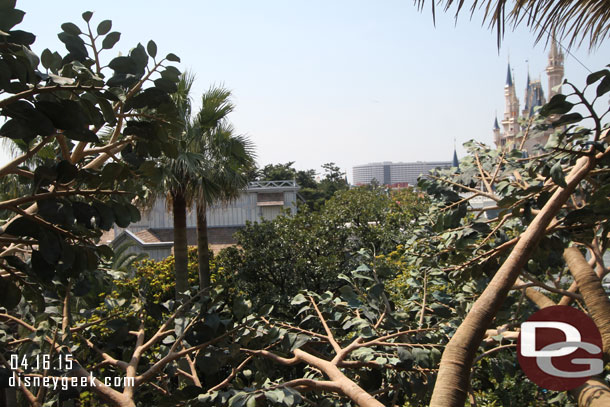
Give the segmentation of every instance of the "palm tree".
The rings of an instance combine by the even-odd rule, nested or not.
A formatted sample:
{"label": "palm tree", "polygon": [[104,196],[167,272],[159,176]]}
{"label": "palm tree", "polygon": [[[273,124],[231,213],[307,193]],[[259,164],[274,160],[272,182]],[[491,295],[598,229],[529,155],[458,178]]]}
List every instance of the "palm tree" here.
{"label": "palm tree", "polygon": [[188,254],[186,214],[193,201],[193,186],[202,169],[206,165],[203,154],[197,152],[193,146],[195,131],[191,117],[192,105],[190,94],[194,80],[194,75],[187,72],[181,76],[178,86],[178,90],[173,96],[178,118],[178,125],[170,136],[177,145],[177,153],[175,157],[167,157],[162,158],[163,180],[161,185],[173,212],[173,223],[176,291],[176,299],[182,298],[184,292],[188,291]]}
{"label": "palm tree", "polygon": [[247,138],[234,135],[233,129],[226,120],[227,115],[234,110],[234,106],[230,101],[231,92],[221,87],[211,87],[202,97],[200,110],[193,119],[192,114],[192,102],[190,95],[194,79],[192,74],[186,73],[181,78],[174,99],[178,114],[180,125],[171,136],[177,145],[177,156],[170,158],[165,156],[163,163],[164,174],[162,187],[168,198],[173,214],[173,222],[176,292],[176,298],[181,298],[183,293],[188,290],[188,272],[187,211],[196,201],[197,207],[199,270],[199,278],[200,288],[209,287],[210,282],[206,211],[209,204],[221,200],[225,201],[235,198],[247,183],[244,172],[252,166],[254,162],[251,144]]}
{"label": "palm tree", "polygon": [[[524,22],[537,35],[536,43],[545,37],[549,39],[558,39],[569,38],[568,48],[574,45],[581,45],[585,38],[589,36],[589,48],[592,49],[599,45],[610,33],[610,8],[607,0],[477,0],[471,0],[468,8],[472,14],[478,9],[484,9],[483,22],[489,21],[490,27],[497,29],[498,46],[504,33],[506,22],[515,26]],[[462,0],[430,0],[433,16],[435,15],[435,6],[441,6],[446,12],[452,5],[456,7],[456,19],[466,3]],[[415,0],[421,11],[427,0]]]}
{"label": "palm tree", "polygon": [[196,125],[199,133],[195,144],[197,149],[205,155],[208,164],[207,171],[202,174],[198,180],[196,198],[197,208],[196,212],[197,224],[199,276],[200,287],[210,287],[209,250],[207,228],[207,207],[211,204],[218,201],[229,201],[238,197],[240,192],[248,183],[247,173],[254,166],[255,158],[252,144],[247,137],[235,135],[233,127],[227,122],[226,117],[235,108],[229,99],[231,95],[228,90],[221,88],[211,88],[202,96],[202,107],[196,118]]}

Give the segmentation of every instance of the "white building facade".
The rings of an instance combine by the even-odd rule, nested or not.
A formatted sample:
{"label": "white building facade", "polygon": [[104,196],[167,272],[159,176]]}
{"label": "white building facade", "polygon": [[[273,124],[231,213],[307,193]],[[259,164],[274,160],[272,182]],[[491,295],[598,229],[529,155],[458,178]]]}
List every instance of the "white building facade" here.
{"label": "white building facade", "polygon": [[[207,207],[208,237],[211,245],[227,246],[234,243],[233,234],[240,228],[245,226],[247,222],[258,222],[264,220],[272,220],[284,212],[291,214],[296,214],[298,185],[292,180],[283,181],[252,181],[236,200],[226,203],[218,203]],[[143,211],[141,220],[124,229],[115,225],[114,232],[114,237],[111,244],[115,247],[127,242],[134,242],[127,252],[136,253],[146,252],[151,259],[158,260],[164,259],[172,253],[173,243],[173,213],[169,210],[165,197],[160,197],[149,211]],[[187,213],[187,238],[189,245],[196,245],[196,214],[194,209]]]}
{"label": "white building facade", "polygon": [[357,186],[372,184],[375,180],[378,184],[392,186],[416,186],[417,180],[420,176],[425,176],[432,170],[439,168],[450,168],[455,164],[451,161],[437,161],[425,162],[419,161],[417,162],[400,162],[396,163],[388,162],[370,163],[353,167],[353,184]]}

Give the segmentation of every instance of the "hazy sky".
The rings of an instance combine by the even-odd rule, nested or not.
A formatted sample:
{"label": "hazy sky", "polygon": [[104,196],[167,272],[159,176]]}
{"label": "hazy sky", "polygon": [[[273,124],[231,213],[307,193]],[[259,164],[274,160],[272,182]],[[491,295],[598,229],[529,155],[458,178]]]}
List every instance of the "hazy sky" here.
{"label": "hazy sky", "polygon": [[[48,1],[18,0],[18,7],[27,13],[20,28],[38,35],[33,47],[39,54],[45,47],[65,53],[63,45],[57,38],[61,23],[71,21],[82,27],[81,12],[88,10],[94,11],[93,23],[106,19],[113,19],[113,29],[122,32],[121,41],[105,56],[111,58],[121,51],[125,53],[139,42],[156,41],[160,54],[172,52],[182,57],[180,68],[196,72],[195,98],[212,84],[223,84],[233,92],[236,109],[231,118],[237,132],[249,135],[256,145],[259,164],[295,161],[298,169],[314,168],[320,172],[320,164],[332,161],[348,172],[351,181],[351,166],[376,161],[451,160],[454,139],[458,139],[458,155],[464,155],[460,144],[472,138],[492,144],[491,128],[496,110],[500,119],[504,109],[503,91],[508,53],[514,70],[518,95],[522,104],[528,61],[531,77],[542,76],[544,89],[548,93],[545,71],[548,53],[543,44],[533,47],[534,37],[524,28],[506,34],[501,50],[497,49],[495,33],[481,26],[481,18],[462,15],[456,25],[451,14],[439,13],[434,27],[429,7],[420,13],[410,0],[262,0],[172,1],[108,0]],[[571,50],[592,72],[603,68],[610,60],[610,41],[590,55],[586,48]],[[566,78],[582,84],[588,72],[573,58],[566,55]]]}

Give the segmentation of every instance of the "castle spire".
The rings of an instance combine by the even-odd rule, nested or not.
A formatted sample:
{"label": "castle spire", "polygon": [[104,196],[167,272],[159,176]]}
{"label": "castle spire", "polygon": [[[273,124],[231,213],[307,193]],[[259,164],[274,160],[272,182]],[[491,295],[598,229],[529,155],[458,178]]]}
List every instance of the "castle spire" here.
{"label": "castle spire", "polygon": [[552,38],[551,45],[551,46],[549,54],[549,59],[552,59],[557,58],[557,57],[559,53],[556,40],[555,37],[554,33]]}
{"label": "castle spire", "polygon": [[509,61],[508,66],[507,73],[506,86],[510,86],[509,87],[513,85],[512,75],[511,72],[510,63]]}
{"label": "castle spire", "polygon": [[552,39],[548,59],[548,65],[546,69],[548,78],[549,96],[549,100],[556,94],[561,92],[560,88],[559,88],[562,82],[564,73],[564,55],[559,46],[554,31],[553,32]]}

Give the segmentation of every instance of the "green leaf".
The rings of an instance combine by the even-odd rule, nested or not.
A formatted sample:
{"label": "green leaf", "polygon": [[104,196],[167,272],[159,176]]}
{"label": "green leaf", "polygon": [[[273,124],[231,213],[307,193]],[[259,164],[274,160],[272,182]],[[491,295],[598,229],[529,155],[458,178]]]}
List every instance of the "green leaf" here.
{"label": "green leaf", "polygon": [[262,316],[266,316],[270,315],[270,314],[274,308],[274,306],[269,304],[268,304],[266,305],[265,305],[260,309],[259,314]]}
{"label": "green leaf", "polygon": [[600,97],[607,93],[610,89],[610,75],[606,75],[599,85],[598,85],[596,93],[597,97]]}
{"label": "green leaf", "polygon": [[290,304],[293,305],[299,305],[309,301],[304,297],[304,295],[299,293],[291,300]]}
{"label": "green leaf", "polygon": [[22,22],[23,18],[26,13],[21,10],[15,9],[8,9],[0,11],[0,30],[5,32],[9,32],[14,26]]}
{"label": "green leaf", "polygon": [[239,392],[233,396],[228,400],[228,406],[231,407],[244,407],[246,402],[247,401],[249,396],[247,393],[243,392]]}
{"label": "green leaf", "polygon": [[179,80],[180,75],[180,71],[176,68],[172,66],[168,66],[165,70],[161,72],[161,77],[170,80],[174,82],[178,82]]}
{"label": "green leaf", "polygon": [[27,272],[28,268],[27,264],[17,256],[10,255],[8,256],[4,256],[3,258],[8,264],[10,266],[19,270],[23,272]]}
{"label": "green leaf", "polygon": [[50,73],[49,76],[52,82],[58,85],[62,86],[71,85],[75,83],[75,79],[60,76]]}
{"label": "green leaf", "polygon": [[89,22],[92,17],[93,13],[94,12],[89,11],[85,11],[87,12],[82,13],[82,17],[84,21]]}
{"label": "green leaf", "polygon": [[140,43],[136,47],[131,50],[130,56],[135,63],[137,68],[137,72],[144,72],[145,69],[148,63],[148,56],[144,48]]}
{"label": "green leaf", "polygon": [[100,229],[106,230],[110,230],[114,224],[115,220],[114,212],[111,207],[100,201],[96,200],[93,202],[93,206],[98,213],[99,217],[97,223]]}
{"label": "green leaf", "polygon": [[153,58],[155,58],[157,53],[157,47],[156,43],[152,40],[150,40],[147,45],[147,51],[149,55]]}
{"label": "green leaf", "polygon": [[280,389],[273,389],[275,390],[268,391],[264,393],[265,397],[272,402],[277,403],[282,403],[284,399],[284,392]]}
{"label": "green leaf", "polygon": [[88,55],[85,45],[84,41],[78,36],[70,34],[66,32],[58,33],[58,37],[65,45],[67,50],[79,61],[84,62]]}
{"label": "green leaf", "polygon": [[306,335],[298,334],[294,339],[290,350],[292,351],[296,349],[300,348],[305,344],[311,340],[311,337],[310,337]]}
{"label": "green leaf", "polygon": [[36,69],[37,69],[38,66],[40,61],[37,55],[27,47],[26,46],[22,46],[22,50],[17,54],[20,55],[25,56],[28,61],[29,61],[31,68]]}
{"label": "green leaf", "polygon": [[113,250],[110,246],[106,245],[99,245],[96,247],[100,256],[106,258],[106,259],[110,259],[114,256],[114,252]]}
{"label": "green leaf", "polygon": [[44,259],[40,252],[36,250],[32,250],[31,257],[31,262],[32,270],[36,276],[46,281],[50,281],[54,274],[54,269],[53,265],[47,263]]}
{"label": "green leaf", "polygon": [[108,80],[107,85],[111,87],[119,87],[128,88],[134,85],[139,81],[139,77],[133,74],[124,74],[118,73]]}
{"label": "green leaf", "polygon": [[41,55],[41,60],[42,64],[46,69],[50,69],[53,63],[53,56],[52,52],[48,49],[44,49]]}
{"label": "green leaf", "polygon": [[63,184],[71,181],[75,179],[78,174],[78,169],[75,165],[70,162],[66,160],[61,160],[57,166],[57,181]]}
{"label": "green leaf", "polygon": [[128,111],[132,109],[140,109],[146,107],[154,108],[158,107],[164,103],[170,103],[171,100],[168,94],[164,91],[160,89],[156,88],[147,88],[132,98],[126,103],[125,110]]}
{"label": "green leaf", "polygon": [[98,100],[98,104],[102,112],[105,121],[111,126],[115,125],[116,123],[116,119],[114,111],[111,104],[105,99],[99,96]]}
{"label": "green leaf", "polygon": [[61,25],[61,29],[66,32],[73,35],[79,35],[82,33],[78,26],[77,26],[73,23],[68,22]]}
{"label": "green leaf", "polygon": [[600,79],[609,75],[610,75],[610,71],[609,70],[605,69],[593,73],[587,76],[586,83],[588,85],[594,83]]}
{"label": "green leaf", "polygon": [[130,215],[131,222],[134,223],[140,221],[141,219],[140,211],[133,205],[127,202],[126,206]]}
{"label": "green leaf", "polygon": [[559,134],[555,133],[554,133],[549,136],[549,137],[547,142],[544,148],[547,149],[551,149],[559,146],[561,142],[561,138]]}
{"label": "green leaf", "polygon": [[124,228],[128,227],[131,222],[131,217],[128,209],[122,205],[117,203],[113,203],[112,208],[115,217],[116,223],[119,227]]}
{"label": "green leaf", "polygon": [[10,81],[12,76],[12,72],[10,67],[9,66],[5,61],[1,60],[0,61],[0,89],[6,89],[10,87]]}
{"label": "green leaf", "polygon": [[5,278],[0,278],[0,293],[3,293],[0,296],[0,306],[10,310],[14,308],[18,305],[21,300],[21,290],[12,282]]}
{"label": "green leaf", "polygon": [[39,236],[38,240],[39,244],[39,250],[44,260],[49,264],[53,265],[59,260],[61,252],[61,247],[58,235],[54,232],[48,230],[44,228],[40,228]]}
{"label": "green leaf", "polygon": [[442,355],[439,349],[438,349],[434,347],[430,349],[430,354],[432,361],[433,365],[435,365],[439,363]]}
{"label": "green leaf", "polygon": [[555,114],[564,114],[570,111],[574,105],[566,100],[566,95],[561,94],[557,94],[545,105],[540,109],[540,115],[545,116],[549,116]]}
{"label": "green leaf", "polygon": [[71,225],[74,221],[72,206],[66,201],[50,199],[46,199],[38,201],[38,215],[50,222],[62,225]]}
{"label": "green leaf", "polygon": [[169,61],[176,62],[180,62],[180,58],[174,54],[173,53],[169,53],[166,57],[167,60]]}
{"label": "green leaf", "polygon": [[430,367],[429,362],[429,357],[430,351],[427,349],[419,348],[415,348],[411,350],[411,352],[414,357],[416,363],[420,366],[424,368],[428,368]]}
{"label": "green leaf", "polygon": [[125,168],[124,164],[116,162],[111,162],[106,164],[102,170],[102,174],[101,178],[103,183],[111,183],[124,178],[121,178],[121,174]]}
{"label": "green leaf", "polygon": [[173,81],[162,77],[154,81],[155,86],[165,92],[169,93],[173,93],[177,91],[178,89],[177,84]]}
{"label": "green leaf", "polygon": [[44,113],[33,107],[30,103],[24,101],[21,101],[10,104],[3,109],[2,114],[9,117],[17,119],[24,125],[26,125],[38,134],[42,136],[46,136],[55,132],[55,128],[52,122]]}
{"label": "green leaf", "polygon": [[35,189],[46,186],[55,180],[57,176],[56,168],[51,166],[43,165],[39,165],[34,172],[34,185]]}
{"label": "green leaf", "polygon": [[351,286],[345,285],[339,289],[339,290],[343,299],[347,301],[349,306],[355,308],[359,308],[362,304],[358,298],[357,294],[356,294]]}
{"label": "green leaf", "polygon": [[36,137],[37,133],[34,129],[30,128],[28,123],[21,120],[13,119],[9,119],[0,129],[0,136],[9,138],[14,139],[21,139],[28,143]]}
{"label": "green leaf", "polygon": [[252,302],[249,300],[239,297],[235,299],[233,305],[233,312],[237,319],[240,320],[248,314],[252,307]]}
{"label": "green leaf", "polygon": [[560,161],[559,161],[555,164],[554,164],[550,171],[550,173],[551,177],[555,184],[565,188],[567,185],[565,181],[565,179],[562,166]]}
{"label": "green leaf", "polygon": [[22,45],[29,46],[35,42],[36,36],[30,33],[20,30],[13,30],[8,33],[10,34],[9,41],[13,43]]}
{"label": "green leaf", "polygon": [[115,31],[110,33],[106,35],[102,42],[102,49],[110,49],[120,40],[121,34],[121,33]]}
{"label": "green leaf", "polygon": [[103,20],[103,21],[99,23],[97,27],[97,31],[98,35],[104,35],[108,33],[111,30],[112,26],[112,21],[110,20]]}
{"label": "green leaf", "polygon": [[400,347],[399,347],[397,351],[398,356],[401,361],[412,361],[415,359],[414,358],[411,352],[407,349]]}
{"label": "green leaf", "polygon": [[80,105],[76,102],[71,100],[62,100],[58,102],[47,101],[45,100],[36,102],[36,109],[39,110],[51,120],[55,128],[65,130],[85,130],[90,123],[88,119]]}
{"label": "green leaf", "polygon": [[90,205],[84,202],[74,201],[72,205],[74,211],[74,215],[78,223],[82,224],[88,228],[92,228],[94,225],[94,219],[98,214],[96,210]]}
{"label": "green leaf", "polygon": [[69,129],[64,132],[64,135],[70,139],[73,140],[86,142],[99,143],[100,141],[96,134],[92,131],[88,129]]}
{"label": "green leaf", "polygon": [[554,127],[558,127],[563,126],[568,124],[577,123],[583,120],[583,118],[581,114],[576,112],[572,113],[566,114],[562,116],[557,120],[552,123],[553,128]]}
{"label": "green leaf", "polygon": [[110,61],[108,66],[116,72],[118,73],[129,74],[127,73],[136,74],[138,69],[136,62],[130,57],[124,56],[119,56]]}
{"label": "green leaf", "polygon": [[61,270],[67,270],[71,268],[74,264],[76,257],[75,247],[71,245],[64,240],[60,239],[61,252],[61,256],[57,266],[58,271]]}

